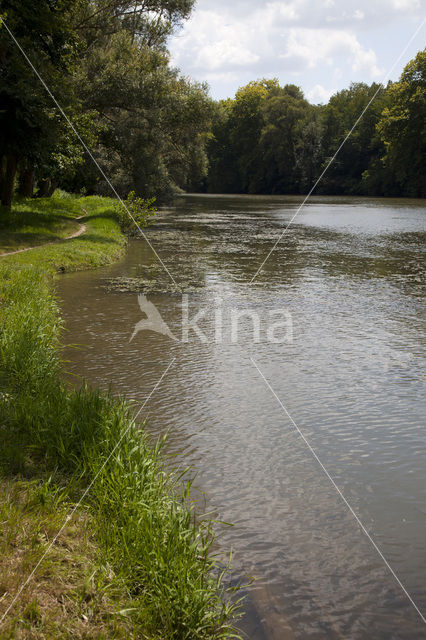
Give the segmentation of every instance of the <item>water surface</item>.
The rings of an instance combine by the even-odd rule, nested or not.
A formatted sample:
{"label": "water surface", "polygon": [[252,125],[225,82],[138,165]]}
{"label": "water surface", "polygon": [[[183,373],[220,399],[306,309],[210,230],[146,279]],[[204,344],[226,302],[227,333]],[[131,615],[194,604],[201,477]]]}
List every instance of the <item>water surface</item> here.
{"label": "water surface", "polygon": [[[175,362],[146,407],[147,426],[154,436],[169,432],[168,450],[177,455],[180,464],[198,469],[197,486],[204,494],[205,507],[235,526],[223,529],[220,547],[234,550],[234,580],[249,574],[257,579],[248,591],[247,613],[240,626],[252,640],[296,638],[410,639],[426,637],[425,625],[363,532],[252,363],[253,357],[286,409],[297,424],[421,610],[426,613],[426,437],[424,425],[425,386],[424,275],[425,201],[314,197],[292,225],[252,285],[248,283],[299,205],[299,198],[232,196],[187,196],[159,216],[159,221],[147,234],[177,282],[188,291],[190,317],[206,307],[205,318],[199,323],[208,339],[204,344],[191,332],[187,344],[144,330],[129,343],[135,324],[143,318],[135,291],[107,290],[111,278],[129,278],[133,288],[154,277],[156,283],[147,298],[154,303],[176,336],[181,336],[182,299],[143,240],[132,240],[122,263],[92,272],[64,275],[59,286],[69,343],[79,343],[78,349],[68,349],[69,370],[104,388],[110,385],[142,404],[173,357]],[[276,308],[290,312],[293,324],[293,342],[270,344],[263,323]],[[253,327],[248,318],[239,325],[238,343],[231,343],[229,320],[231,309],[254,309],[262,320],[261,342],[253,343]],[[222,307],[223,342],[215,341],[215,307]]]}

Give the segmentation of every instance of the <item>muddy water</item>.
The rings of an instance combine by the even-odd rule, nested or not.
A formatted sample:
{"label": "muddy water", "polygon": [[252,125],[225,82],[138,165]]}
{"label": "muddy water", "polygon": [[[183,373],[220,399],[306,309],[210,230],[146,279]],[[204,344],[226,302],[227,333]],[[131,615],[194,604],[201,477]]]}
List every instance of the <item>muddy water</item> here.
{"label": "muddy water", "polygon": [[[248,590],[247,613],[240,625],[249,639],[297,638],[409,639],[426,637],[426,626],[364,533],[255,367],[256,363],[424,615],[426,611],[426,435],[424,425],[424,275],[425,201],[313,198],[291,227],[252,285],[248,283],[298,206],[298,198],[193,196],[180,198],[147,233],[179,286],[172,286],[144,240],[133,240],[122,263],[94,272],[65,275],[58,286],[70,342],[80,346],[67,350],[70,371],[84,375],[90,382],[122,392],[142,403],[174,357],[173,365],[143,412],[153,435],[169,433],[168,450],[178,456],[178,463],[195,467],[201,504],[235,526],[223,528],[221,547],[234,549],[234,577],[249,575],[257,579]],[[138,305],[137,292],[144,292],[178,339],[141,329],[129,343],[136,324],[145,317]],[[181,286],[188,294],[188,317],[203,314],[198,324],[203,340],[190,329],[187,342],[182,342],[182,318],[186,304],[179,292]],[[260,333],[255,343],[252,317],[240,318],[232,340],[231,315],[249,309],[259,320]],[[272,311],[282,310],[285,322],[268,337]]]}

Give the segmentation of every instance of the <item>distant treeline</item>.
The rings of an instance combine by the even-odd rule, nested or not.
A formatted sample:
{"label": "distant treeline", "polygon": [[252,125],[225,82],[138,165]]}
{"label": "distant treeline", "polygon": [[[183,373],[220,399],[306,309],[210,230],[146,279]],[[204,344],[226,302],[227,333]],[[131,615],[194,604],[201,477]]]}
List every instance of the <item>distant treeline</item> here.
{"label": "distant treeline", "polygon": [[309,191],[370,101],[375,96],[371,104],[317,187],[315,193],[422,197],[426,197],[426,54],[423,50],[405,68],[398,83],[389,83],[385,89],[377,84],[354,83],[347,89],[334,94],[326,105],[311,105],[296,85],[280,87],[277,80],[261,80],[250,83],[238,91],[234,99],[222,101],[216,107],[210,140],[208,144],[209,172],[201,188],[210,192],[277,194],[305,193]]}
{"label": "distant treeline", "polygon": [[179,190],[240,193],[305,193],[311,187],[377,89],[379,93],[319,185],[317,193],[426,196],[424,169],[426,138],[426,52],[421,52],[406,67],[399,82],[387,86],[356,84],[334,95],[326,106],[310,104],[296,85],[279,86],[278,80],[258,80],[240,89],[234,99],[216,102],[209,97],[207,85],[191,81],[170,65],[166,41],[175,28],[190,15],[195,0],[37,0],[0,0],[0,14],[6,22],[0,26],[0,197],[2,206],[10,208],[14,194],[49,196],[57,186],[69,191],[110,195],[112,191],[5,28],[9,27],[120,195],[133,191],[142,196],[168,199]]}

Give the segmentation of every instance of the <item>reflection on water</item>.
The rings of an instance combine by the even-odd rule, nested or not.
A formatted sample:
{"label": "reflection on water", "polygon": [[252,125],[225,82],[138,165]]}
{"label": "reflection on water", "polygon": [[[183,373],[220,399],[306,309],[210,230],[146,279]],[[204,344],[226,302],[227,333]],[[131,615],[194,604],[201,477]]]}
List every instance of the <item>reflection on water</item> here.
{"label": "reflection on water", "polygon": [[235,525],[222,531],[223,549],[234,548],[235,579],[245,574],[258,578],[249,591],[247,615],[240,625],[252,640],[296,638],[408,639],[426,637],[426,627],[364,535],[249,360],[252,355],[420,608],[426,612],[426,445],[423,416],[425,350],[423,305],[425,201],[314,198],[286,234],[252,286],[247,284],[299,204],[298,198],[193,196],[180,199],[149,232],[150,238],[178,282],[192,286],[189,302],[191,316],[204,306],[211,310],[199,324],[208,336],[214,336],[214,299],[220,295],[224,309],[252,307],[262,313],[278,308],[289,310],[293,318],[294,341],[290,344],[253,343],[250,322],[243,325],[238,344],[231,344],[225,330],[223,343],[202,343],[193,335],[187,345],[148,331],[140,333],[129,343],[135,325],[142,317],[135,293],[106,290],[107,278],[157,278],[158,289],[149,296],[175,335],[180,335],[182,299],[167,282],[144,240],[133,240],[124,262],[98,271],[63,276],[59,287],[69,340],[82,346],[67,350],[69,369],[104,387],[109,385],[142,403],[173,357],[177,360],[146,408],[149,430],[155,435],[169,431],[169,451],[198,470],[197,485],[218,517]]}

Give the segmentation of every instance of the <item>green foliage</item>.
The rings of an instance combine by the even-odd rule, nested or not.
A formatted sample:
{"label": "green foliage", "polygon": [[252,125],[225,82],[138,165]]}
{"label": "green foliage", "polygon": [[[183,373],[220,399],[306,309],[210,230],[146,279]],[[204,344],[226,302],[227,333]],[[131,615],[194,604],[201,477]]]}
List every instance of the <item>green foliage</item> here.
{"label": "green foliage", "polygon": [[[382,89],[378,84],[353,83],[349,88],[336,93],[324,107],[309,105],[299,87],[289,83],[282,88],[276,79],[260,79],[238,89],[234,99],[215,103],[209,98],[207,86],[182,77],[177,69],[171,68],[166,46],[169,35],[191,12],[194,0],[101,1],[83,0],[40,0],[35,12],[31,0],[0,0],[0,13],[5,13],[7,22],[122,198],[130,191],[164,202],[183,190],[254,193],[298,193],[308,191],[372,98],[376,96],[322,180],[318,192],[334,194],[425,195],[422,174],[425,149],[425,90],[424,51],[408,64],[399,82]],[[91,159],[83,151],[80,141],[57,111],[47,93],[6,32],[0,27],[1,86],[0,91],[0,194],[3,207],[10,208],[16,179],[21,195],[49,196],[57,186],[69,191],[111,196],[109,185]]]}
{"label": "green foliage", "polygon": [[[264,122],[260,142],[260,151],[267,167],[263,167],[263,174],[262,178],[263,192],[274,193],[290,193],[298,190],[298,167],[303,171],[303,160],[307,158],[303,145],[309,141],[307,135],[301,138],[301,130],[308,114],[309,106],[300,89],[291,84],[277,89],[267,97],[263,105],[263,114]],[[298,159],[296,156],[297,150],[299,150]]]}
{"label": "green foliage", "polygon": [[426,143],[426,49],[417,54],[416,58],[407,64],[399,81],[388,88],[388,103],[377,126],[377,130],[385,146],[384,165],[395,177],[399,190],[399,194],[414,197],[426,197],[426,182],[424,178]]}
{"label": "green foliage", "polygon": [[320,191],[325,193],[348,194],[364,194],[363,172],[383,154],[384,148],[377,134],[376,126],[387,99],[386,90],[374,83],[370,86],[364,83],[353,83],[350,87],[333,95],[323,110],[323,117],[324,135],[323,142],[325,159],[332,157],[346,136],[378,90],[378,93],[340,152],[337,158],[328,171],[320,187]]}
{"label": "green foliage", "polygon": [[131,191],[122,203],[117,200],[115,207],[121,230],[128,235],[137,235],[139,232],[138,226],[141,229],[148,226],[154,222],[157,210],[154,204],[157,198],[144,199],[136,196],[135,192]]}
{"label": "green foliage", "polygon": [[[178,73],[169,67],[168,58],[164,52],[135,39],[126,29],[119,29],[111,36],[89,50],[76,76],[81,97],[87,109],[96,111],[104,127],[95,156],[121,196],[133,190],[148,197],[154,196],[163,200],[168,199],[176,193],[177,188],[186,188],[193,182],[201,181],[206,172],[205,139],[209,128],[211,106],[206,87],[179,77]],[[93,191],[106,195],[110,195],[110,188],[100,177],[96,168],[89,160],[80,173],[83,184]]]}
{"label": "green foliage", "polygon": [[83,0],[75,14],[73,26],[83,33],[85,39],[91,42],[106,39],[112,34],[116,33],[118,25],[144,46],[164,51],[166,41],[175,28],[179,26],[183,20],[189,17],[194,4],[194,0],[144,0],[144,2],[135,2],[135,0],[114,0],[91,2]]}
{"label": "green foliage", "polygon": [[[209,144],[209,158],[211,167],[208,180],[208,187],[210,191],[222,190],[234,192],[253,193],[281,193],[297,190],[297,182],[298,172],[304,171],[301,166],[304,155],[302,150],[301,125],[305,120],[309,110],[309,106],[300,89],[292,84],[280,87],[277,80],[263,80],[250,83],[237,91],[235,99],[221,103],[215,114],[213,128],[213,136]],[[295,156],[298,149],[298,162]]]}
{"label": "green foliage", "polygon": [[212,130],[207,147],[209,168],[207,178],[207,190],[214,193],[231,193],[238,192],[239,182],[239,178],[236,169],[236,165],[237,161],[236,152],[231,146],[230,141],[233,124],[231,117],[232,109],[234,101],[228,99],[215,104],[212,120]]}
{"label": "green foliage", "polygon": [[[2,132],[0,147],[0,157],[9,169],[9,176],[4,179],[1,190],[3,205],[10,206],[13,187],[13,180],[17,167],[37,166],[41,178],[45,177],[44,166],[55,164],[52,155],[58,152],[60,140],[69,136],[68,125],[55,111],[52,100],[3,25],[0,29],[1,84],[0,95],[0,128]],[[0,12],[4,13],[7,24],[40,74],[46,81],[50,89],[59,99],[62,106],[70,116],[79,115],[80,107],[74,91],[72,79],[72,70],[77,58],[80,42],[78,35],[71,27],[73,13],[79,5],[81,0],[58,0],[54,3],[44,0],[39,1],[35,12],[32,1],[0,0]],[[72,164],[75,155],[77,164],[81,159],[81,151],[70,153],[70,149],[63,148],[63,153],[68,156],[68,166]]]}
{"label": "green foliage", "polygon": [[303,193],[308,192],[320,174],[321,167],[324,152],[323,147],[323,125],[318,110],[310,107],[305,116],[298,125],[298,136],[294,145],[295,167],[295,178],[297,182],[299,190]]}
{"label": "green foliage", "polygon": [[[7,11],[7,22],[33,63],[120,194],[133,190],[151,197],[169,198],[180,189],[200,184],[207,173],[206,145],[212,109],[206,86],[185,79],[169,66],[169,57],[165,47],[168,36],[191,12],[194,0],[151,0],[137,4],[132,1],[93,2],[89,0],[55,1],[42,0],[34,13],[30,1],[0,0],[0,11]],[[80,142],[57,110],[44,88],[4,29],[0,29],[0,58],[2,62],[2,88],[0,92],[0,126],[4,133],[0,151],[0,159],[9,169],[4,175],[4,204],[10,208],[16,170],[20,175],[20,190],[25,195],[31,195],[35,183],[39,196],[51,195],[56,186],[79,192],[83,187],[90,193],[110,195],[110,188],[90,159],[85,156]]]}
{"label": "green foliage", "polygon": [[362,114],[363,115],[319,184],[316,192],[332,194],[404,195],[420,197],[425,195],[424,166],[426,143],[424,122],[426,118],[426,54],[423,50],[405,69],[400,81],[385,88],[377,84],[354,83],[347,89],[337,92],[325,106],[313,106],[306,101],[300,89],[294,85],[279,86],[277,80],[262,80],[253,82],[238,90],[234,99],[217,103],[213,116],[212,135],[208,143],[209,167],[207,190],[211,192],[274,193],[307,193]]}

